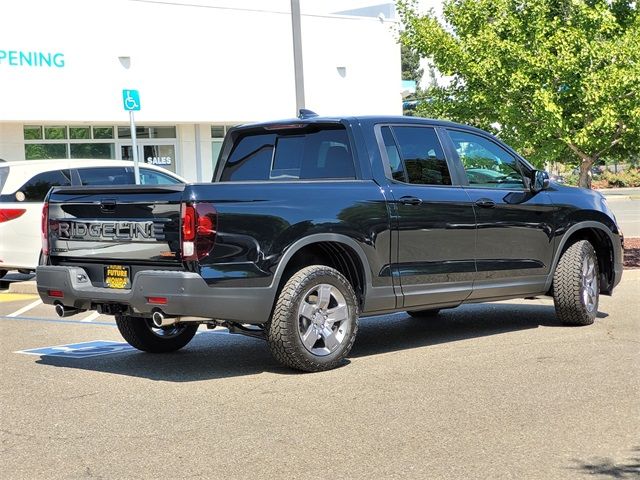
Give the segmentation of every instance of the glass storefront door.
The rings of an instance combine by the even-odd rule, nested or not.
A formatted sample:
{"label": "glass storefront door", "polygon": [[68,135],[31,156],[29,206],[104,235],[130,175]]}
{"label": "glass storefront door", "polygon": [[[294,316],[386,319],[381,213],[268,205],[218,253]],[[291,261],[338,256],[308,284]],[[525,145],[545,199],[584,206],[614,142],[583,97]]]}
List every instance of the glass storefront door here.
{"label": "glass storefront door", "polygon": [[[162,167],[175,173],[176,173],[176,144],[155,144],[139,143],[138,147],[139,151],[139,160],[142,162]],[[133,160],[133,149],[132,145],[121,145],[121,160]]]}

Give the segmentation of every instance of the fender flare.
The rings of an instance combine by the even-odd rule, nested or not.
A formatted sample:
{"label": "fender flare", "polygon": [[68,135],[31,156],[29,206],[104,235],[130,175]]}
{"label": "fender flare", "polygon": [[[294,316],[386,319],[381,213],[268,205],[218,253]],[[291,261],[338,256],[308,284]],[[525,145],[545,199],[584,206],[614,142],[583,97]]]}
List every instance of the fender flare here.
{"label": "fender flare", "polygon": [[364,252],[358,243],[354,240],[346,235],[330,233],[321,233],[307,236],[298,240],[288,247],[279,262],[275,272],[272,287],[275,291],[280,283],[284,271],[290,260],[298,251],[307,246],[315,243],[324,242],[331,242],[340,243],[353,249],[358,256],[363,268],[364,274],[364,294],[365,298],[372,284],[372,278],[368,260]]}
{"label": "fender flare", "polygon": [[545,290],[548,291],[551,287],[555,271],[561,255],[568,240],[577,231],[591,228],[592,229],[596,229],[606,234],[610,240],[613,252],[614,262],[613,269],[620,260],[621,250],[615,249],[616,242],[620,241],[616,238],[618,234],[614,234],[605,224],[594,221],[581,221],[570,227],[563,235],[559,242],[555,252],[550,273],[545,285]]}

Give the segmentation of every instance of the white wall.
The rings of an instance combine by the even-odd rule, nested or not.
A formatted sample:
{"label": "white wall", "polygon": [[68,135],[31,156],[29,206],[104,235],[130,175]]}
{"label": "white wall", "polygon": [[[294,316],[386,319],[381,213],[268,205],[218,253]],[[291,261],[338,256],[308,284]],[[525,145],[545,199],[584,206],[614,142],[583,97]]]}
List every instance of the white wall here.
{"label": "white wall", "polygon": [[[323,115],[367,115],[381,114],[402,115],[402,101],[400,92],[401,80],[401,69],[399,48],[390,22],[382,22],[374,18],[302,16],[302,28],[306,103],[307,107]],[[344,67],[344,78],[338,71],[338,67]]]}
{"label": "white wall", "polygon": [[[197,179],[195,128],[200,130],[201,179],[211,179],[211,140],[209,130],[211,124],[231,124],[291,117],[295,115],[295,93],[289,0],[182,0],[146,2],[127,0],[21,0],[0,3],[0,14],[4,20],[0,34],[0,158],[24,160],[23,124],[80,124],[127,125],[129,116],[122,108],[122,88],[140,90],[142,110],[135,115],[138,125],[176,124],[178,133],[177,148],[178,172],[191,180]],[[307,107],[323,115],[401,114],[400,81],[400,51],[393,34],[395,23],[376,19],[329,15],[316,5],[305,15],[306,0],[302,5],[302,36]],[[10,51],[61,53],[64,59],[64,67],[13,65],[8,56]],[[129,69],[124,67],[118,57],[130,57]],[[339,75],[338,67],[344,67],[344,76]]]}
{"label": "white wall", "polygon": [[[0,9],[5,20],[0,36],[0,50],[60,52],[64,54],[65,65],[61,68],[45,67],[9,66],[7,59],[0,61],[0,121],[47,122],[127,121],[121,105],[121,89],[136,88],[141,92],[142,111],[137,116],[138,122],[221,122],[230,123],[288,117],[294,114],[295,104],[290,15],[285,11],[272,12],[114,0],[107,1],[67,0],[47,1],[21,0],[3,4]],[[308,104],[323,112],[362,113],[401,113],[398,85],[400,77],[399,50],[391,33],[390,24],[373,19],[303,16],[302,33]],[[127,71],[119,62],[118,56],[131,56],[131,66]],[[346,78],[338,77],[336,66],[347,66]]]}
{"label": "white wall", "polygon": [[23,139],[23,130],[21,124],[9,123],[0,123],[0,159],[3,159],[7,161],[16,160],[23,160],[25,156],[25,151]]}

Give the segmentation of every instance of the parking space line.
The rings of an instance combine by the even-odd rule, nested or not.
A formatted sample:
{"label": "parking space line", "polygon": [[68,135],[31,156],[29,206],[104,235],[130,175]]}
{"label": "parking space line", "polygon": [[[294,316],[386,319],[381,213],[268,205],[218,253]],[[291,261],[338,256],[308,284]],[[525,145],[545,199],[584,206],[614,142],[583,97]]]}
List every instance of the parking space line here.
{"label": "parking space line", "polygon": [[15,293],[9,293],[4,291],[0,293],[0,302],[12,302],[26,300],[30,300],[38,298],[38,295],[31,294]]}
{"label": "parking space line", "polygon": [[9,317],[16,317],[30,310],[43,303],[41,299],[39,299],[35,301],[16,311],[6,316]]}
{"label": "parking space line", "polygon": [[92,322],[100,316],[100,314],[98,311],[94,311],[89,315],[81,320],[79,321],[84,322]]}
{"label": "parking space line", "polygon": [[72,320],[54,319],[35,317],[27,317],[15,316],[17,317],[0,316],[0,320],[23,321],[30,321],[50,323],[57,323],[72,324],[98,326],[109,326],[114,327],[117,325],[112,322],[83,322],[79,320]]}

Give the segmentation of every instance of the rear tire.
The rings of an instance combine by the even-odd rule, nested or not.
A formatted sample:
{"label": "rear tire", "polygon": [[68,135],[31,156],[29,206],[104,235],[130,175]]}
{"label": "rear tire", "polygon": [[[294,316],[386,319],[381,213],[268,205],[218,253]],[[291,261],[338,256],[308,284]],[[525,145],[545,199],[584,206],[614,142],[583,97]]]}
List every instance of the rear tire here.
{"label": "rear tire", "polygon": [[282,364],[291,368],[307,372],[317,372],[333,369],[340,365],[351,349],[356,337],[358,326],[358,312],[357,299],[353,289],[348,281],[339,271],[326,266],[316,265],[304,268],[292,276],[286,283],[277,300],[272,317],[267,326],[267,338],[272,355]]}
{"label": "rear tire", "polygon": [[554,273],[553,288],[553,295],[555,308],[558,319],[565,325],[588,325],[594,322],[598,310],[599,296],[599,274],[596,253],[591,243],[585,240],[581,240],[570,246],[562,255]]}
{"label": "rear tire", "polygon": [[438,315],[440,311],[440,309],[427,309],[423,310],[417,310],[407,311],[408,315],[414,318],[430,318],[434,317]]}
{"label": "rear tire", "polygon": [[158,328],[153,325],[150,319],[120,315],[116,315],[115,319],[119,331],[126,341],[132,346],[140,350],[152,353],[166,353],[176,351],[187,345],[195,335],[199,325],[186,323],[173,325],[166,327]]}

